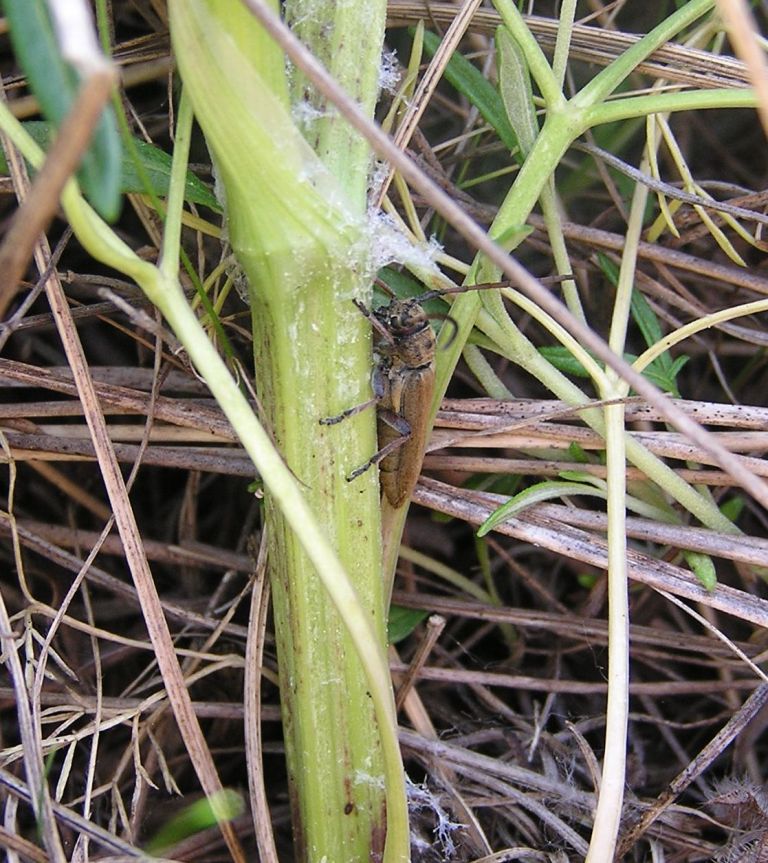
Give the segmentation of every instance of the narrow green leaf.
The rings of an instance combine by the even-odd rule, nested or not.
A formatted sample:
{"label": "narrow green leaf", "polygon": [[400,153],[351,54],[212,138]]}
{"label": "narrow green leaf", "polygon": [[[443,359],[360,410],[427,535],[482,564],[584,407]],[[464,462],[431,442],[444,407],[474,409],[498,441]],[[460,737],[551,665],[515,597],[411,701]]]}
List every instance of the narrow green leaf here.
{"label": "narrow green leaf", "polygon": [[[478,110],[483,118],[496,132],[503,143],[514,153],[518,148],[518,140],[508,120],[500,95],[478,70],[458,53],[454,53],[446,67],[445,77],[457,91],[466,97]],[[424,46],[427,53],[434,56],[442,40],[432,32],[424,31]]]}
{"label": "narrow green leaf", "polygon": [[404,639],[428,616],[429,612],[424,610],[401,607],[393,604],[390,608],[388,622],[388,640],[389,644],[396,644]]}
{"label": "narrow green leaf", "polygon": [[[673,360],[669,351],[665,351],[644,370],[642,374],[664,391],[679,397],[679,391],[676,380],[680,371],[689,358],[684,355]],[[634,287],[631,299],[631,314],[647,346],[652,347],[664,337],[659,321],[642,292]],[[611,284],[615,286],[618,280],[618,268],[608,257],[601,253],[598,256],[600,268]]]}
{"label": "narrow green leaf", "polygon": [[589,375],[583,365],[577,360],[574,357],[568,349],[559,345],[553,346],[545,346],[538,349],[542,357],[558,370],[566,374],[574,377],[588,379]]}
{"label": "narrow green leaf", "polygon": [[[138,153],[142,167],[147,174],[156,195],[166,197],[168,192],[172,158],[169,154],[157,147],[144,141],[134,138],[133,143]],[[187,171],[185,183],[185,201],[206,206],[215,211],[220,212],[222,208],[212,191],[192,171]],[[146,192],[133,160],[127,157],[122,158],[120,179],[123,192]]]}
{"label": "narrow green leaf", "polygon": [[[424,285],[411,276],[407,271],[400,271],[393,267],[387,266],[378,271],[378,277],[396,296],[402,299],[417,296],[425,291]],[[374,284],[374,301],[375,305],[388,303],[391,298],[382,288]]]}
{"label": "narrow green leaf", "polygon": [[677,377],[682,369],[688,362],[691,358],[687,355],[680,355],[674,359],[668,371],[669,378],[674,382],[676,382]]}
{"label": "narrow green leaf", "polygon": [[[642,373],[644,377],[653,383],[664,392],[672,394],[674,396],[679,396],[679,394],[675,379],[667,372],[659,369],[655,363],[651,363]],[[687,361],[688,357],[683,359]]]}
{"label": "narrow green leaf", "polygon": [[663,338],[663,334],[657,318],[641,291],[636,288],[632,290],[631,303],[631,308],[632,316],[640,331],[648,347],[652,347]]}
{"label": "narrow green leaf", "polygon": [[686,551],[684,554],[685,559],[699,582],[706,590],[710,592],[714,591],[717,585],[717,576],[714,564],[711,557],[707,555],[690,551]]}
{"label": "narrow green leaf", "polygon": [[612,286],[616,287],[618,283],[619,273],[619,269],[616,263],[605,254],[601,252],[598,252],[597,259],[598,264],[601,271],[606,277]]}
{"label": "narrow green leaf", "polygon": [[[545,346],[538,349],[539,353],[558,370],[574,377],[585,379],[589,378],[589,374],[581,363],[574,358],[567,348],[559,346]],[[668,371],[660,370],[656,363],[652,363],[643,370],[642,375],[663,391],[678,395],[676,380],[677,376],[682,368],[690,359],[687,355],[682,355],[674,360]],[[638,358],[632,354],[625,354],[624,359],[631,364]]]}
{"label": "narrow green leaf", "polygon": [[577,576],[577,581],[580,586],[588,590],[592,589],[598,581],[601,576],[594,573],[582,573]]}
{"label": "narrow green leaf", "polygon": [[593,496],[605,499],[606,493],[591,486],[579,483],[567,482],[545,481],[529,487],[512,498],[492,513],[478,529],[477,535],[481,537],[485,535],[498,525],[522,510],[543,501],[574,494]]}
{"label": "narrow green leaf", "polygon": [[[58,127],[73,105],[79,88],[79,77],[73,67],[64,60],[57,44],[45,0],[3,0],[3,6],[10,28],[10,34],[16,58],[28,78],[30,88],[37,98],[45,117]],[[120,210],[120,173],[121,145],[112,106],[106,106],[94,132],[90,147],[84,155],[77,176],[84,193],[97,211],[107,220],[114,221]]]}
{"label": "narrow green leaf", "polygon": [[154,855],[159,855],[179,842],[197,834],[221,822],[231,820],[244,812],[244,804],[242,798],[234,790],[224,790],[212,797],[201,799],[188,806],[160,829],[147,845],[147,851]]}
{"label": "narrow green leaf", "polygon": [[[663,338],[663,334],[657,318],[644,296],[638,289],[634,287],[631,298],[631,314],[640,331],[647,346],[651,347]],[[618,283],[619,271],[615,263],[603,253],[598,253],[598,262],[601,270],[612,286],[616,287]],[[666,361],[670,360],[667,355]]]}
{"label": "narrow green leaf", "polygon": [[527,156],[533,146],[539,131],[533,99],[533,93],[529,71],[524,56],[506,27],[501,26],[496,29],[495,37],[499,60],[499,84],[502,101],[510,124],[518,139],[523,156]]}
{"label": "narrow green leaf", "polygon": [[590,464],[591,460],[587,452],[582,446],[575,442],[571,442],[568,447],[568,456],[572,461],[585,464]]}
{"label": "narrow green leaf", "polygon": [[[168,193],[172,157],[160,148],[135,138],[133,142],[145,172],[157,197],[164,198]],[[188,170],[186,179],[185,198],[188,202],[206,206],[217,212],[221,212],[221,206],[212,191],[193,173]],[[121,193],[147,193],[139,171],[133,161],[127,153],[123,153],[120,165],[119,188]],[[51,123],[44,121],[29,121],[22,124],[31,137],[46,151],[54,138],[55,130]],[[4,155],[0,150],[0,174],[7,175],[8,167]]]}
{"label": "narrow green leaf", "polygon": [[735,523],[741,514],[745,506],[745,500],[743,496],[738,494],[720,504],[719,508],[724,515],[733,522]]}
{"label": "narrow green leaf", "polygon": [[597,478],[585,471],[569,470],[563,470],[558,472],[558,476],[562,479],[570,482],[587,483],[599,488],[605,488],[605,481],[601,479]]}

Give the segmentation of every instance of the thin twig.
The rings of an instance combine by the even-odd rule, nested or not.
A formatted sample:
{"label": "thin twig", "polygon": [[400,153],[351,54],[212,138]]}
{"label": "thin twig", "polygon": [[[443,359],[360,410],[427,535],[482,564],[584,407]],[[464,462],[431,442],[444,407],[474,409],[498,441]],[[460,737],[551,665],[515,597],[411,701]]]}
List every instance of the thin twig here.
{"label": "thin twig", "polygon": [[617,859],[621,859],[656,820],[695,779],[701,775],[768,703],[768,684],[762,684],[744,703],[741,708],[721,729],[718,733],[699,753],[682,772],[670,782],[669,787],[645,813],[637,824],[629,830],[621,840],[617,852]]}
{"label": "thin twig", "polygon": [[253,581],[245,659],[244,708],[245,743],[251,804],[250,808],[260,860],[266,863],[277,863],[278,857],[271,825],[270,813],[266,792],[263,759],[261,726],[262,718],[261,678],[269,603],[269,586],[266,573],[266,560],[268,544],[262,535],[257,553],[253,557]]}

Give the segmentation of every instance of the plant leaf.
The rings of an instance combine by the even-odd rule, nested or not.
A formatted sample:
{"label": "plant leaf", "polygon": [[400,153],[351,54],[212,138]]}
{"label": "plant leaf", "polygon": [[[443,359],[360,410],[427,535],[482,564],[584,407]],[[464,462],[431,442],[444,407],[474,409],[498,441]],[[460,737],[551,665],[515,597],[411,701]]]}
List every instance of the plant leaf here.
{"label": "plant leaf", "polygon": [[[466,97],[478,110],[487,123],[494,129],[503,143],[513,152],[518,149],[518,140],[510,124],[500,95],[475,66],[455,52],[445,68],[445,77],[458,92]],[[427,53],[431,56],[435,54],[441,41],[437,35],[429,31],[424,31],[424,46]]]}
{"label": "plant leaf", "polygon": [[[135,138],[133,142],[144,170],[151,183],[152,189],[158,197],[166,197],[168,193],[172,157],[164,151],[156,146]],[[221,206],[213,193],[194,173],[188,170],[186,179],[185,198],[188,202],[206,206],[217,212],[221,212]],[[120,163],[119,188],[121,193],[147,193],[136,166],[129,154],[124,152]],[[22,124],[31,137],[45,150],[49,147],[56,131],[49,121],[29,121]],[[0,150],[0,174],[7,175],[8,167],[4,155]]]}
{"label": "plant leaf", "polygon": [[243,813],[245,807],[242,798],[234,790],[224,789],[212,797],[200,799],[185,808],[169,820],[147,844],[147,851],[154,855],[161,855],[163,851],[223,821],[230,821]]}
{"label": "plant leaf", "polygon": [[[64,60],[55,37],[52,24],[44,0],[4,0],[3,5],[10,28],[10,34],[16,58],[26,75],[31,89],[39,101],[42,112],[57,128],[73,106],[79,88],[79,77],[74,68]],[[121,145],[112,106],[106,106],[94,131],[90,145],[83,157],[77,176],[85,195],[97,211],[109,222],[118,216],[121,202],[119,165],[121,157]]]}
{"label": "plant leaf", "polygon": [[545,481],[531,486],[520,492],[492,513],[478,529],[477,535],[481,537],[485,535],[501,523],[524,509],[546,500],[574,494],[593,496],[605,499],[605,492],[586,484],[570,482]]}
{"label": "plant leaf", "polygon": [[[652,347],[664,337],[657,318],[641,291],[634,287],[631,298],[631,313],[648,347]],[[664,354],[664,363],[667,367],[670,362],[668,354]]]}
{"label": "plant leaf", "polygon": [[388,623],[388,640],[390,644],[395,644],[407,637],[416,627],[420,623],[428,616],[429,612],[419,609],[415,609],[398,606],[393,604],[390,608]]}
{"label": "plant leaf", "polygon": [[533,94],[529,72],[525,59],[517,44],[505,26],[499,26],[496,31],[495,37],[499,58],[499,84],[501,96],[508,120],[518,139],[523,157],[528,155],[539,132],[533,98]]}
{"label": "plant leaf", "polygon": [[[148,175],[155,193],[160,197],[166,197],[168,192],[172,157],[160,148],[141,140],[134,138],[134,143],[144,170]],[[220,213],[222,208],[212,191],[192,171],[187,171],[185,183],[185,201],[206,206]],[[124,192],[133,192],[142,193],[146,191],[132,159],[124,156],[121,166],[121,187]]]}
{"label": "plant leaf", "polygon": [[685,559],[699,582],[707,591],[711,592],[715,590],[717,586],[717,576],[714,564],[710,556],[700,553],[690,551],[686,551],[684,554]]}

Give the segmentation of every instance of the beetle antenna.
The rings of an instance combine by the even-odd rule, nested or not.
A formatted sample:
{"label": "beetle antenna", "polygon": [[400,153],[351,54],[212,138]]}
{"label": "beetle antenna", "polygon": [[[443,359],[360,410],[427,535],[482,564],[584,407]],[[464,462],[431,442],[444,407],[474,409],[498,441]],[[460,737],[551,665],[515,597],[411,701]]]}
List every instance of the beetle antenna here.
{"label": "beetle antenna", "polygon": [[380,335],[384,340],[391,343],[393,339],[392,335],[377,317],[360,302],[356,299],[351,300],[361,313],[368,319],[372,326]]}
{"label": "beetle antenna", "polygon": [[374,280],[375,285],[379,288],[392,299],[396,299],[396,295],[394,292],[387,284],[384,280],[377,276]]}
{"label": "beetle antenna", "polygon": [[444,348],[447,350],[452,344],[458,336],[459,327],[456,321],[449,315],[435,315],[429,317],[440,317],[446,324],[450,324],[453,328],[453,332]]}
{"label": "beetle antenna", "polygon": [[468,291],[481,290],[498,289],[512,287],[511,281],[503,281],[501,282],[487,283],[465,286],[454,286],[447,288],[431,290],[415,298],[417,302],[422,303],[431,299],[440,297],[451,294],[463,293]]}
{"label": "beetle antenna", "polygon": [[[465,286],[456,286],[440,289],[434,289],[426,292],[414,298],[420,304],[431,299],[438,298],[446,295],[462,293],[469,291],[498,289],[515,287],[511,281],[499,281],[501,282],[483,283]],[[561,275],[541,278],[540,281],[544,284],[557,284],[575,278],[570,274]]]}

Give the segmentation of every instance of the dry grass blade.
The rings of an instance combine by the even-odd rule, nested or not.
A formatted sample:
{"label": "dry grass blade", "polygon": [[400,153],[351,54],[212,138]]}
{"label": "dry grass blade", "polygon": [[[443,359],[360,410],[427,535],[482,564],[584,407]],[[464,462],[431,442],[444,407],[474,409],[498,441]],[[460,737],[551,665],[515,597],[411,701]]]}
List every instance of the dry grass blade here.
{"label": "dry grass blade", "polygon": [[[106,425],[88,369],[81,343],[70,315],[68,304],[57,275],[50,270],[50,252],[47,241],[43,237],[35,247],[35,262],[39,272],[45,275],[46,294],[74,377],[74,386],[83,403],[84,411],[127,560],[135,581],[148,631],[153,643],[175,717],[205,791],[212,797],[223,790],[212,756],[203,736],[178,664],[173,644],[161,607],[159,597],[142,545],[141,538],[122,475],[110,443]],[[235,860],[245,859],[240,844],[231,826],[224,821],[221,830]],[[15,178],[17,183],[24,184],[24,176],[17,171]]]}
{"label": "dry grass blade", "polygon": [[[465,33],[480,4],[480,0],[464,0],[460,8],[453,13],[448,30],[439,48],[419,82],[418,86],[408,106],[393,138],[394,145],[405,150],[432,98],[445,68]],[[395,169],[391,167],[373,203],[374,209],[379,209],[387,194]]]}
{"label": "dry grass blade", "polygon": [[269,601],[269,590],[265,570],[266,544],[263,540],[254,556],[253,570],[254,586],[251,596],[250,626],[246,651],[246,673],[244,687],[246,757],[249,764],[248,774],[251,799],[251,810],[255,835],[260,859],[266,863],[275,863],[278,859],[269,811],[263,763],[262,736],[261,669],[263,664]]}
{"label": "dry grass blade", "polygon": [[[768,281],[759,274],[746,269],[687,254],[661,245],[641,242],[638,247],[639,257],[685,271],[754,291],[760,295],[768,295]],[[567,237],[600,248],[619,251],[623,248],[623,240],[620,235],[589,227],[573,225],[565,223],[562,228]],[[530,220],[532,225],[542,225],[540,217],[533,215]]]}
{"label": "dry grass blade", "polygon": [[[631,578],[681,597],[699,602],[764,627],[768,625],[768,601],[723,585],[710,592],[700,585],[689,572],[634,551],[628,551],[629,573]],[[516,518],[512,518],[495,528],[498,532],[537,546],[546,548],[604,570],[607,566],[607,552],[605,540],[580,529],[566,526],[562,522],[541,517],[535,509]],[[499,496],[461,491],[433,480],[422,480],[413,496],[415,501],[443,513],[480,526],[505,499]],[[758,552],[759,565],[768,566],[768,557]]]}
{"label": "dry grass blade", "polygon": [[682,772],[670,782],[668,791],[651,807],[644,814],[637,825],[631,828],[623,839],[617,851],[618,855],[626,853],[643,833],[674,801],[734,740],[768,703],[768,683],[758,688],[710,742]]}
{"label": "dry grass blade", "polygon": [[[58,803],[53,803],[53,811],[56,817],[64,824],[70,826],[82,834],[87,836],[102,847],[115,854],[123,855],[128,859],[145,859],[145,853],[128,842],[123,840],[112,832],[104,829],[82,817],[75,811]],[[9,793],[20,799],[31,802],[32,796],[27,786],[12,774],[0,767],[0,785]]]}
{"label": "dry grass blade", "polygon": [[[714,87],[745,87],[749,82],[749,76],[743,63],[731,57],[715,56],[711,53],[680,45],[665,45],[638,67],[638,71],[646,75],[693,86]],[[570,52],[574,58],[603,66],[607,65],[628,47],[638,41],[639,37],[635,34],[615,30],[607,31],[595,26],[576,24],[573,29]],[[438,27],[448,25],[454,18],[457,9],[452,4],[417,0],[392,0],[388,5],[390,23],[394,26],[411,25],[422,19],[431,22]],[[525,19],[545,49],[553,50],[556,38],[557,23],[551,19],[531,14]],[[496,10],[482,9],[476,12],[472,24],[473,31],[492,33],[502,20]]]}

